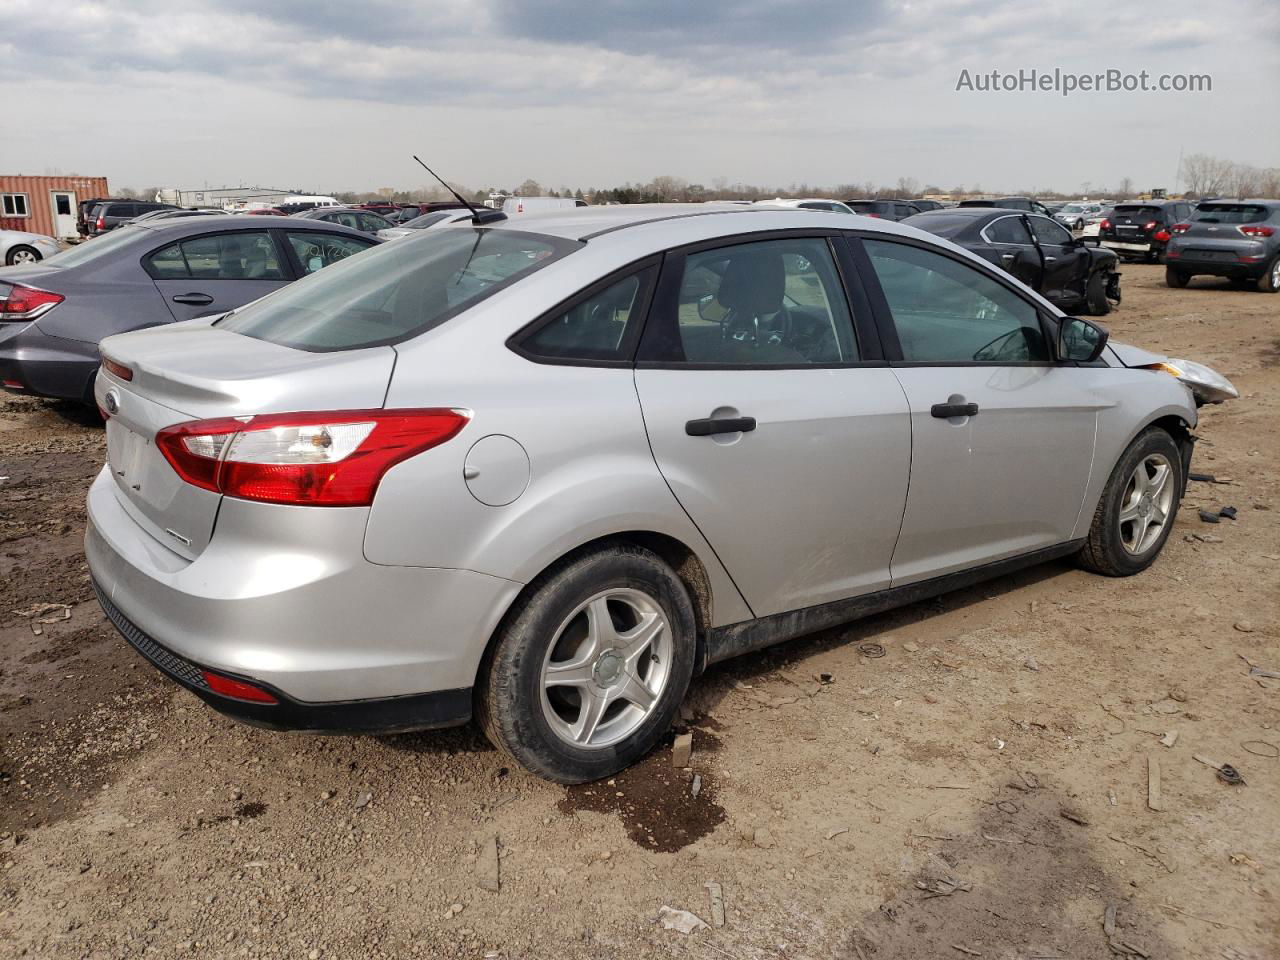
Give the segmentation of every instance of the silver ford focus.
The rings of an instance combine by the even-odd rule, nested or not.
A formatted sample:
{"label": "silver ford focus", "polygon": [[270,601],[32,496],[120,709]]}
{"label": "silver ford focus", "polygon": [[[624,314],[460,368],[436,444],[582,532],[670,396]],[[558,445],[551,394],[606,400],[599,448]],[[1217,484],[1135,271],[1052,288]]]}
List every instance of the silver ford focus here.
{"label": "silver ford focus", "polygon": [[360,254],[229,314],[105,339],[95,396],[105,414],[109,462],[90,490],[86,552],[102,608],[130,643],[163,672],[224,713],[277,729],[384,732],[461,724],[477,716],[491,740],[537,774],[565,783],[604,777],[640,758],[665,733],[692,678],[709,663],[1063,555],[1107,576],[1133,575],[1151,564],[1168,538],[1186,481],[1198,404],[1235,395],[1213,370],[1113,343],[1093,321],[1065,316],[1012,278],[956,246],[905,225],[808,211],[701,205],[593,208],[453,225]]}

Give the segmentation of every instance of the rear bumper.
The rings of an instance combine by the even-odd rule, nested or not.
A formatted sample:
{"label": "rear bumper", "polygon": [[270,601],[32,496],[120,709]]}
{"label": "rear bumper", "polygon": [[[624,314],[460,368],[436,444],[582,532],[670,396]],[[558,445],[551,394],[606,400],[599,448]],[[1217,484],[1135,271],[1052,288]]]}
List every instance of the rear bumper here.
{"label": "rear bumper", "polygon": [[10,391],[50,398],[86,401],[90,399],[88,389],[100,361],[96,344],[50,336],[42,332],[36,322],[24,324],[0,324],[0,383],[17,383],[19,387],[5,386]]}
{"label": "rear bumper", "polygon": [[[259,724],[315,730],[400,730],[466,722],[470,708],[469,689],[492,631],[521,584],[464,570],[383,566],[367,562],[360,549],[368,510],[283,507],[226,500],[221,508],[214,537],[196,560],[183,559],[141,527],[120,502],[113,477],[105,469],[90,488],[85,548],[91,574],[107,614],[130,642],[160,669],[222,711]],[[278,706],[248,703],[213,694],[199,679],[202,668],[266,688],[280,699]],[[164,655],[149,655],[147,643]]]}
{"label": "rear bumper", "polygon": [[1171,255],[1167,251],[1166,256],[1167,265],[1190,274],[1205,275],[1244,279],[1256,279],[1262,276],[1266,271],[1270,261],[1245,262],[1191,257],[1175,252]]}

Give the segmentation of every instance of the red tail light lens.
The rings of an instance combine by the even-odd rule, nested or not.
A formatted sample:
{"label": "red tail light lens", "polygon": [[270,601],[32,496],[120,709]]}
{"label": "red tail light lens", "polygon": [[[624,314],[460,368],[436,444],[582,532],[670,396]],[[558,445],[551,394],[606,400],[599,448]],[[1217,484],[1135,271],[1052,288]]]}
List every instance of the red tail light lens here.
{"label": "red tail light lens", "polygon": [[226,418],[175,425],[157,433],[156,445],[185,482],[225,495],[259,502],[321,506],[363,506],[371,504],[383,475],[397,463],[449,440],[467,424],[470,414],[458,409],[425,409],[417,410],[371,410],[262,415],[244,419]]}
{"label": "red tail light lens", "polygon": [[1112,224],[1109,219],[1103,218],[1100,222],[1099,226],[1100,230],[1109,230],[1112,228]]}
{"label": "red tail light lens", "polygon": [[117,378],[127,382],[132,381],[134,374],[131,368],[112,359],[103,354],[101,355],[102,367]]}
{"label": "red tail light lens", "polygon": [[105,229],[105,219],[101,216],[96,220],[95,229],[100,231]]}
{"label": "red tail light lens", "polygon": [[208,670],[202,670],[202,674],[211,691],[220,695],[246,701],[268,704],[278,704],[278,699],[273,694],[252,684],[226,677]]}
{"label": "red tail light lens", "polygon": [[1169,232],[1164,230],[1159,230],[1153,234],[1153,238],[1159,242],[1168,242],[1171,236]]}
{"label": "red tail light lens", "polygon": [[21,284],[12,284],[9,288],[6,296],[0,288],[0,321],[24,321],[37,318],[65,300],[62,295],[25,286]]}
{"label": "red tail light lens", "polygon": [[1238,227],[1239,232],[1246,236],[1256,238],[1264,238],[1273,236],[1275,232],[1274,228],[1269,226],[1253,225],[1243,225]]}
{"label": "red tail light lens", "polygon": [[1171,230],[1174,235],[1179,235],[1184,234],[1189,231],[1191,224],[1186,222],[1174,224],[1171,228]]}

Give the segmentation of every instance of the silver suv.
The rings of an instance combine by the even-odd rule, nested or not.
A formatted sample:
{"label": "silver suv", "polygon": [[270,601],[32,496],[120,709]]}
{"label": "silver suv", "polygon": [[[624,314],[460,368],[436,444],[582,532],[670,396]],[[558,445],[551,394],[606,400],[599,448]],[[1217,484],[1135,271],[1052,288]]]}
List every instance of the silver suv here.
{"label": "silver suv", "polygon": [[219,710],[265,726],[330,731],[393,731],[465,723],[475,713],[492,740],[536,773],[565,783],[607,776],[641,757],[665,733],[693,676],[712,662],[1052,558],[1071,555],[1100,574],[1130,575],[1150,565],[1169,535],[1186,479],[1198,401],[1232,395],[1231,386],[1201,367],[1113,344],[1093,321],[1066,317],[1008,275],[952,244],[902,224],[811,211],[702,206],[596,207],[425,231],[332,267],[216,320],[206,319],[106,339],[96,395],[107,419],[108,464],[89,491],[88,561],[103,608],[127,639],[153,664]]}

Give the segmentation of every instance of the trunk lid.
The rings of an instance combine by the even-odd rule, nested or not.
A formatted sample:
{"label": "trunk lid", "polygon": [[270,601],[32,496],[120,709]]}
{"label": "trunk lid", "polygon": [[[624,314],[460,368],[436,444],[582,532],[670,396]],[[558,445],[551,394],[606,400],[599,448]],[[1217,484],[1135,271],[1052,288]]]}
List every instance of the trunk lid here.
{"label": "trunk lid", "polygon": [[121,503],[130,515],[160,543],[187,559],[195,559],[209,543],[222,495],[184,482],[154,443],[157,432],[166,427],[194,420],[232,416],[337,409],[369,409],[382,407],[396,356],[390,347],[313,354],[224,331],[203,320],[106,338],[101,352],[133,372],[128,382],[102,368],[94,391],[99,406],[110,414],[106,425],[108,462]]}

